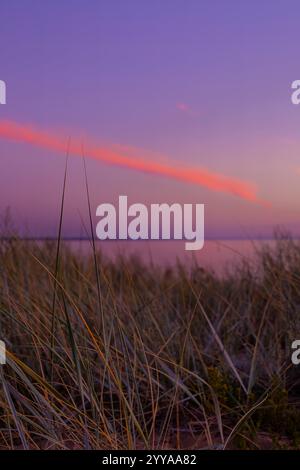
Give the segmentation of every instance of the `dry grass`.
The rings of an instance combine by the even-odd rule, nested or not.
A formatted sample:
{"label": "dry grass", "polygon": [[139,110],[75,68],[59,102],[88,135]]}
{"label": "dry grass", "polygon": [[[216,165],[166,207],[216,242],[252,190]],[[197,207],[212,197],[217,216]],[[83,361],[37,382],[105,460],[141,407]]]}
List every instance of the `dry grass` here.
{"label": "dry grass", "polygon": [[222,279],[195,266],[190,271],[181,265],[167,270],[143,265],[139,260],[120,259],[115,262],[107,261],[91,247],[91,257],[78,255],[62,243],[59,250],[54,242],[26,242],[16,237],[0,241],[0,290],[1,338],[7,342],[8,362],[0,371],[2,382],[0,390],[0,445],[2,449],[26,448],[40,449],[233,448],[296,448],[300,434],[298,369],[290,364],[291,342],[300,336],[300,245],[290,240],[279,240],[273,253],[268,250],[260,253],[256,271],[243,264]]}

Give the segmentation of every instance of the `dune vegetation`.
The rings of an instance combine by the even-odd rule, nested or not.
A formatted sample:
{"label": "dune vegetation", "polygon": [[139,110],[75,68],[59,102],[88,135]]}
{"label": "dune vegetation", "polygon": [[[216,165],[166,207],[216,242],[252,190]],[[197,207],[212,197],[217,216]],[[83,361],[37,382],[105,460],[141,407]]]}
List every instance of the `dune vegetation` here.
{"label": "dune vegetation", "polygon": [[265,249],[258,253],[256,270],[245,262],[221,277],[198,266],[188,267],[178,264],[170,268],[146,265],[136,258],[108,260],[91,245],[90,255],[80,256],[60,240],[39,242],[26,241],[14,236],[0,240],[0,339],[5,341],[7,349],[7,364],[0,367],[0,449],[239,449],[298,448],[300,435],[299,369],[291,364],[291,342],[300,337],[300,244],[290,239],[278,239],[275,250]]}

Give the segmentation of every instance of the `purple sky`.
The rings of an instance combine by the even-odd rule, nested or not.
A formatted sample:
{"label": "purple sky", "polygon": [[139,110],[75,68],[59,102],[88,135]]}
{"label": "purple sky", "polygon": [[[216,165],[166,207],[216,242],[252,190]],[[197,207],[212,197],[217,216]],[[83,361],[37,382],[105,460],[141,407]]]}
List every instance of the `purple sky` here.
{"label": "purple sky", "polygon": [[[52,131],[63,130],[67,136],[86,136],[103,143],[128,145],[166,156],[178,165],[197,166],[235,178],[255,183],[260,197],[271,202],[272,208],[261,207],[232,195],[215,192],[203,187],[88,160],[87,165],[93,209],[102,202],[115,202],[119,194],[127,194],[130,202],[189,202],[206,204],[206,237],[222,237],[269,236],[278,223],[300,235],[300,106],[291,105],[291,82],[300,78],[299,53],[300,33],[299,27],[300,3],[296,1],[254,1],[250,2],[205,0],[192,1],[76,0],[1,0],[0,53],[0,78],[7,83],[7,105],[0,105],[0,120],[6,119]],[[52,235],[56,234],[65,158],[50,151],[0,139],[0,211],[10,205],[18,226],[26,224],[30,235]],[[72,157],[69,168],[65,223],[65,235],[82,235],[80,214],[85,220],[87,213],[82,160]]]}

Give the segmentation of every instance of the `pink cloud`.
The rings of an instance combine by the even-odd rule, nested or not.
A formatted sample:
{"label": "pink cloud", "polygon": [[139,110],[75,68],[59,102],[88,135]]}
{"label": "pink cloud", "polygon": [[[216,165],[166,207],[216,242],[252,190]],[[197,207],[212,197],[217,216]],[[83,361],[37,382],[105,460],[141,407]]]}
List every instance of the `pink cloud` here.
{"label": "pink cloud", "polygon": [[188,115],[192,116],[196,116],[196,114],[188,104],[183,102],[177,102],[176,105],[176,109],[182,113],[188,114]]}
{"label": "pink cloud", "polygon": [[[204,168],[191,168],[182,166],[179,168],[169,163],[162,163],[148,158],[144,155],[139,158],[134,155],[127,155],[120,151],[116,151],[108,147],[99,146],[89,140],[85,145],[84,152],[87,156],[106,163],[112,165],[124,167],[139,171],[160,175],[174,179],[196,184],[213,190],[231,194],[238,196],[245,200],[267,206],[266,201],[263,201],[258,197],[256,185],[248,182],[210,171]],[[83,152],[82,142],[72,139],[69,146],[67,144],[68,138],[64,136],[41,130],[39,128],[17,123],[13,121],[0,121],[0,138],[27,143],[41,148],[45,148],[62,153],[65,153],[68,149],[70,154],[82,156]]]}

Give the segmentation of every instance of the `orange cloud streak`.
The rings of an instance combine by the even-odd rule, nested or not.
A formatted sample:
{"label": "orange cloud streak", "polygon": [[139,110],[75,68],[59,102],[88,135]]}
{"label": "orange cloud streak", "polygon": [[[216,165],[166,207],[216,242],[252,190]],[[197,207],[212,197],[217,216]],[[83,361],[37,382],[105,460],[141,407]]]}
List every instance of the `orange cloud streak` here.
{"label": "orange cloud streak", "polygon": [[[106,163],[141,171],[165,176],[171,178],[192,183],[206,187],[212,190],[233,194],[249,201],[265,205],[264,202],[258,199],[255,185],[203,169],[198,168],[176,167],[170,164],[155,162],[148,159],[135,157],[126,155],[112,149],[95,145],[90,142],[85,144],[84,152],[87,156]],[[66,152],[68,146],[66,137],[61,136],[42,131],[35,127],[24,125],[9,121],[0,121],[0,137],[7,139],[26,143],[58,152]],[[82,155],[82,142],[72,140],[69,147],[69,154]]]}

